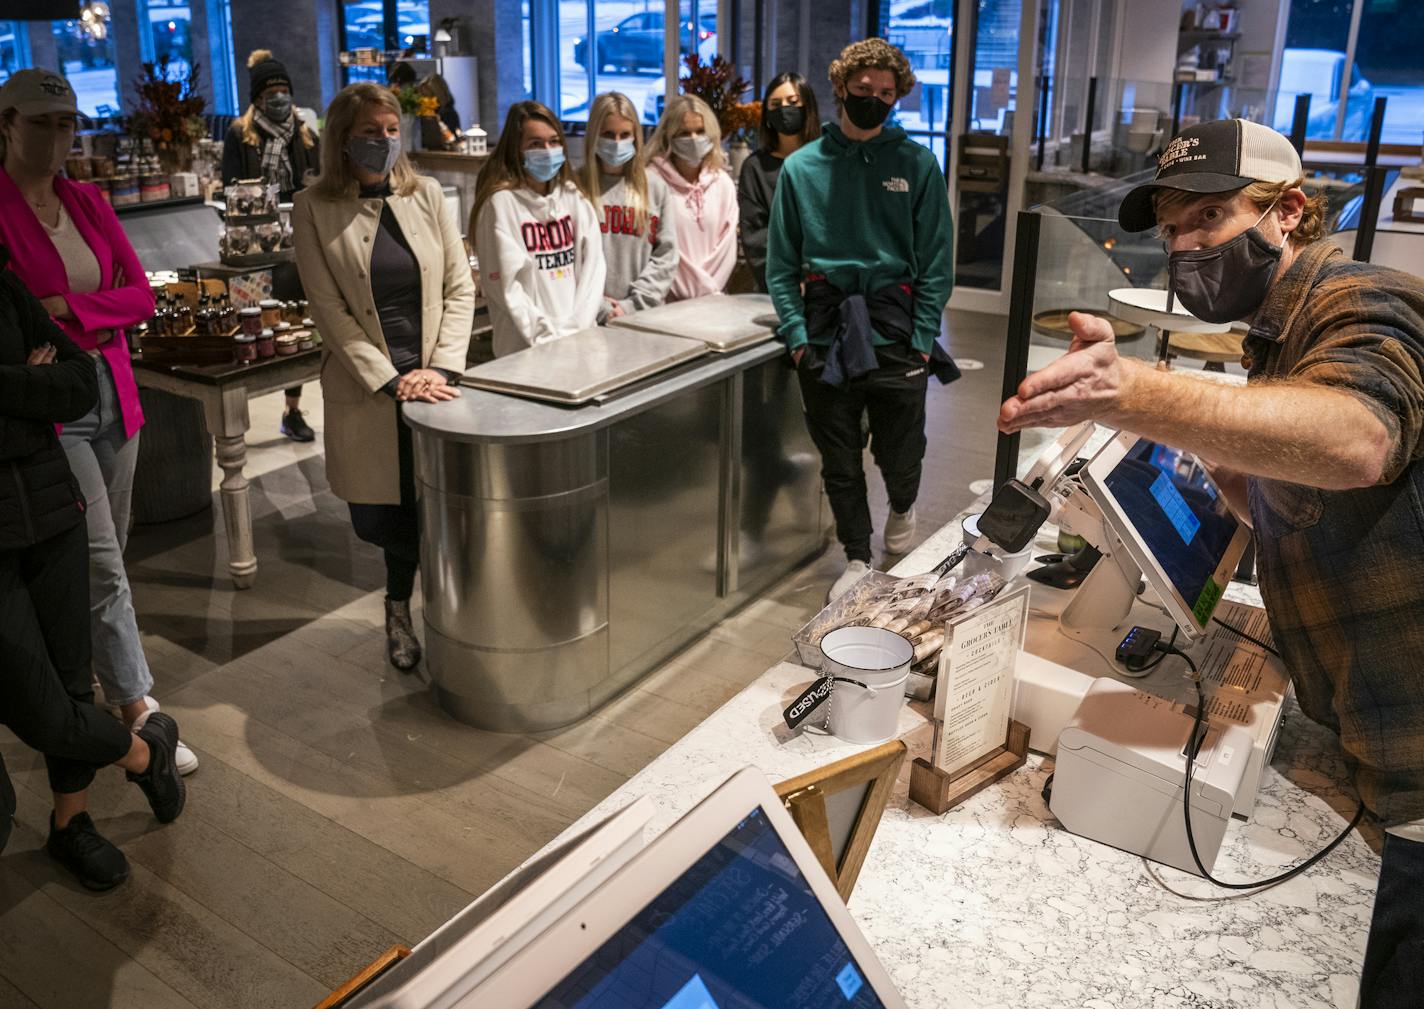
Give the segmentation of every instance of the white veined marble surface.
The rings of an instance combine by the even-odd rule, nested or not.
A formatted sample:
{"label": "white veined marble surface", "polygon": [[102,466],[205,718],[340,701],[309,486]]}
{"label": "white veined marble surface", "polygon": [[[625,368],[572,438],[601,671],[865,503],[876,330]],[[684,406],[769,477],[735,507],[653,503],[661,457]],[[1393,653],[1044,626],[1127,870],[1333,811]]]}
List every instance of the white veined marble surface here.
{"label": "white veined marble surface", "polygon": [[[910,1007],[1012,1009],[1315,1009],[1354,1006],[1379,861],[1357,831],[1307,874],[1264,892],[1234,895],[1187,874],[1069,833],[1058,826],[1040,794],[1052,761],[1032,754],[1026,767],[940,817],[909,801],[907,761],[848,906]],[[757,680],[560,836],[571,836],[642,794],[658,807],[652,829],[662,831],[739,768],[754,764],[776,782],[864,749],[811,729],[792,734],[781,721],[781,711],[813,678],[809,669],[782,662]],[[1303,717],[1292,701],[1251,822],[1232,821],[1213,872],[1228,881],[1265,879],[1315,852],[1339,834],[1354,811],[1353,793],[1333,735]],[[949,552],[960,536],[957,521],[936,534],[893,571],[900,576],[928,569]],[[899,726],[913,756],[929,756],[931,726],[919,711],[906,707]],[[1250,588],[1235,587],[1229,597],[1254,602]]]}

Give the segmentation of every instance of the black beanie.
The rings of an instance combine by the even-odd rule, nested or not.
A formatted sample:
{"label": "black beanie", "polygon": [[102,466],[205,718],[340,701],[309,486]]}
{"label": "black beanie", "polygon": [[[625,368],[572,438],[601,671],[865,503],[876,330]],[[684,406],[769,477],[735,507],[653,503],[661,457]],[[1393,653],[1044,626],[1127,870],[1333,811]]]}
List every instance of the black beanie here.
{"label": "black beanie", "polygon": [[292,81],[283,63],[270,57],[254,64],[249,68],[250,86],[249,96],[251,104],[256,105],[263,90],[274,84],[285,84],[291,91]]}

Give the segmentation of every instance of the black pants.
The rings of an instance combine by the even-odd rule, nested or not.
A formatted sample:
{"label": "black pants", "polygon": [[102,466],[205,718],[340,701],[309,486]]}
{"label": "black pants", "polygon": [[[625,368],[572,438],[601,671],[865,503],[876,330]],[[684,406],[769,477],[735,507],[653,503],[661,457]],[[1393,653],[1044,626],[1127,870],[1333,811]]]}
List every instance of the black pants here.
{"label": "black pants", "polygon": [[91,658],[88,539],[84,522],[69,530],[28,548],[0,552],[0,670],[0,720],[27,745],[45,755],[51,790],[60,793],[80,792],[89,786],[97,770],[126,756],[132,744],[131,733],[121,723],[93,705]]}
{"label": "black pants", "polygon": [[359,539],[383,549],[387,573],[387,598],[393,601],[407,601],[411,598],[419,562],[419,521],[413,477],[413,449],[410,429],[397,417],[400,500],[399,505],[377,504],[349,504],[354,530]]}
{"label": "black pants", "polygon": [[1424,908],[1420,905],[1424,891],[1424,843],[1386,834],[1375,903],[1361,978],[1360,1009],[1389,1009],[1418,1005],[1424,988]]}
{"label": "black pants", "polygon": [[862,414],[868,414],[872,456],[884,479],[892,510],[903,513],[916,503],[926,446],[925,413],[928,373],[924,359],[907,346],[890,345],[876,348],[879,368],[837,389],[820,381],[823,363],[817,348],[808,346],[798,370],[807,427],[821,455],[823,482],[836,520],[837,534],[849,560],[870,561],[872,527],[862,455],[866,444],[861,425]]}

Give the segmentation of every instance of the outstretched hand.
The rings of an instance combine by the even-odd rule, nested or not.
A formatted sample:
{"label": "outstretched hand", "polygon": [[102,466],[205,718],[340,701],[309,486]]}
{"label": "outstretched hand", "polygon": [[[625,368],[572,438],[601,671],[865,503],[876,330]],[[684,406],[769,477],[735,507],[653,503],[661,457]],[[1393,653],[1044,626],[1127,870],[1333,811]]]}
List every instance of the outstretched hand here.
{"label": "outstretched hand", "polygon": [[1072,312],[1067,319],[1074,334],[1068,351],[1050,365],[1028,376],[1020,385],[1015,395],[1002,404],[997,423],[1000,432],[1011,433],[1033,427],[1065,427],[1087,420],[1102,419],[1118,405],[1129,377],[1116,348],[1114,330],[1106,320],[1082,312]]}

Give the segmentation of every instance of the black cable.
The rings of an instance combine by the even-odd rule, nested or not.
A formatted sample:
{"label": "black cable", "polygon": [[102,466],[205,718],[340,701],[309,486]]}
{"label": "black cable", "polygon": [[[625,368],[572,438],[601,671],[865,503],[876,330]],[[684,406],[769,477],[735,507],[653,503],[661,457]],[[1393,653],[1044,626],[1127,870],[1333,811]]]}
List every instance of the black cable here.
{"label": "black cable", "polygon": [[1283,873],[1265,880],[1247,883],[1229,883],[1218,880],[1211,875],[1200,859],[1192,831],[1190,807],[1190,788],[1194,771],[1194,758],[1193,747],[1205,716],[1206,705],[1197,667],[1189,655],[1179,649],[1171,648],[1169,653],[1182,657],[1191,669],[1198,700],[1197,710],[1185,754],[1186,768],[1184,787],[1184,821],[1189,848],[1196,866],[1204,879],[1221,888],[1235,890],[1249,890],[1277,885],[1299,875],[1317,863],[1337,847],[1362,819],[1366,807],[1361,800],[1353,818],[1344,830],[1320,851],[1303,862]]}
{"label": "black cable", "polygon": [[1264,642],[1257,639],[1226,622],[1217,617],[1212,617],[1213,621],[1232,633],[1245,640],[1263,649],[1278,658],[1280,657],[1280,653],[1274,648]]}

